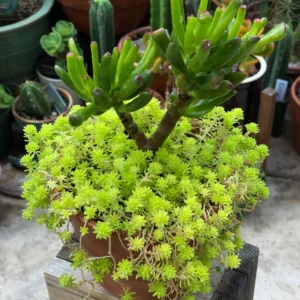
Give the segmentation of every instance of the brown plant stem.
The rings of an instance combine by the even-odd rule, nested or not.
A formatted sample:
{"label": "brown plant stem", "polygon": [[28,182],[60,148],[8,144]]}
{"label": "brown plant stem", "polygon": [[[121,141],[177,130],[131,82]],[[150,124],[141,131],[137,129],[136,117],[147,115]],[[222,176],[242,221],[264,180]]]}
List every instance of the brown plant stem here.
{"label": "brown plant stem", "polygon": [[149,139],[150,149],[151,150],[155,152],[156,151],[163,145],[165,141],[174,129],[177,123],[181,118],[183,116],[183,112],[185,107],[187,103],[190,99],[189,95],[185,93],[180,93],[177,100],[173,102],[173,103],[167,111],[156,130]]}
{"label": "brown plant stem", "polygon": [[183,115],[184,109],[186,105],[190,99],[189,95],[185,93],[180,93],[177,100],[175,100],[169,108],[158,126],[156,130],[148,140],[145,134],[138,126],[130,113],[119,113],[116,106],[116,111],[125,129],[129,135],[135,142],[137,144],[138,148],[145,151],[148,150],[155,152],[163,145],[165,141],[172,132],[176,125]]}
{"label": "brown plant stem", "polygon": [[119,113],[117,112],[120,119],[125,129],[129,135],[135,142],[140,150],[147,150],[149,149],[148,140],[145,134],[138,126],[130,113]]}

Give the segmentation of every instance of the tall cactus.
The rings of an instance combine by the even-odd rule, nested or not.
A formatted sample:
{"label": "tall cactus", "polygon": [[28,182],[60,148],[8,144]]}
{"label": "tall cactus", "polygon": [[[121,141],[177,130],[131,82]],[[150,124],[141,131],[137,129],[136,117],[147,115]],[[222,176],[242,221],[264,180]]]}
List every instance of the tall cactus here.
{"label": "tall cactus", "polygon": [[172,29],[171,9],[170,0],[152,0],[150,1],[151,11],[151,15],[150,24],[153,31],[160,29],[158,28],[163,28],[168,29],[169,33],[171,33]]}
{"label": "tall cactus", "polygon": [[19,4],[19,0],[0,0],[0,17],[8,17],[14,13],[18,8]]}
{"label": "tall cactus", "polygon": [[26,113],[30,115],[34,116],[38,118],[46,116],[50,114],[52,110],[53,106],[52,102],[51,101],[41,85],[35,82],[31,81],[28,81],[22,85],[20,91],[20,99],[24,106],[25,110]]}
{"label": "tall cactus", "polygon": [[264,78],[263,85],[264,88],[268,87],[275,88],[277,78],[286,79],[286,75],[288,70],[289,60],[292,52],[293,38],[293,32],[290,26],[286,26],[287,30],[284,39],[276,43],[276,48],[272,55],[267,59],[268,67],[267,71]]}
{"label": "tall cactus", "polygon": [[99,46],[99,57],[101,57],[107,52],[113,53],[111,52],[115,46],[115,38],[114,15],[114,10],[112,5],[109,0],[93,0],[90,9],[89,13],[90,21],[90,32],[92,41],[96,41]]}

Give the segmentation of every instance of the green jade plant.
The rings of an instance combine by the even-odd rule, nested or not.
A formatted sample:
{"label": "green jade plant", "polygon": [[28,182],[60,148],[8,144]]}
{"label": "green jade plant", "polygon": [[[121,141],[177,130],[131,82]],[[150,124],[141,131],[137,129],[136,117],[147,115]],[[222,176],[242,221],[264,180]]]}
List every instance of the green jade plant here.
{"label": "green jade plant", "polygon": [[[96,221],[94,229],[95,238],[108,240],[107,256],[90,258],[81,246],[72,252],[72,267],[92,272],[95,282],[101,282],[107,273],[124,288],[123,300],[135,299],[135,295],[126,284],[126,280],[133,276],[149,282],[149,290],[157,299],[176,299],[180,296],[185,300],[193,300],[196,292],[207,293],[211,290],[210,275],[218,268],[212,264],[216,258],[218,263],[229,268],[236,268],[240,263],[238,252],[243,246],[239,228],[244,211],[252,211],[261,200],[268,197],[268,189],[260,176],[258,165],[266,157],[268,150],[265,145],[258,145],[251,135],[259,132],[256,124],[246,124],[247,133],[243,134],[236,125],[242,118],[242,111],[238,109],[226,113],[222,107],[215,107],[235,95],[234,88],[245,79],[246,74],[242,72],[232,73],[232,66],[257,50],[284,37],[285,24],[278,25],[262,37],[257,36],[260,28],[256,25],[244,39],[237,37],[242,20],[236,18],[235,23],[227,35],[228,26],[239,12],[241,4],[240,0],[233,0],[223,12],[212,17],[206,10],[208,1],[201,0],[198,16],[192,16],[185,21],[182,0],[171,0],[173,30],[171,38],[164,28],[154,32],[142,60],[134,67],[137,47],[127,38],[120,53],[116,48],[99,59],[97,43],[92,42],[91,46],[93,69],[93,78],[88,76],[73,39],[69,41],[70,52],[67,56],[68,72],[56,65],[56,70],[61,79],[81,97],[89,103],[85,108],[74,107],[69,117],[59,117],[54,124],[45,124],[39,132],[31,125],[25,128],[28,154],[22,158],[22,163],[29,169],[29,179],[24,185],[23,197],[29,200],[22,216],[27,220],[37,216],[37,222],[58,233],[64,242],[70,243],[72,232],[62,227],[72,216],[82,213],[86,222],[80,229],[81,234],[80,241],[88,234],[92,234],[87,225],[90,220]],[[161,110],[158,103],[145,90],[151,82],[152,76],[151,68],[161,51],[171,65],[176,81],[177,91],[173,93],[168,108]],[[111,236],[116,233],[128,252],[128,256],[118,262],[111,253]],[[79,284],[72,275],[63,274],[59,283],[64,286],[75,286]],[[123,242],[119,233],[128,237]],[[36,156],[39,162],[32,160]]]}
{"label": "green jade plant", "polygon": [[[69,39],[74,37],[77,35],[77,31],[73,23],[62,20],[57,22],[54,28],[52,28],[52,32],[48,35],[42,35],[40,42],[41,46],[46,53],[50,56],[56,58],[55,64],[67,70],[66,59],[66,54],[69,52],[67,47]],[[82,50],[78,47],[78,48],[82,55]]]}

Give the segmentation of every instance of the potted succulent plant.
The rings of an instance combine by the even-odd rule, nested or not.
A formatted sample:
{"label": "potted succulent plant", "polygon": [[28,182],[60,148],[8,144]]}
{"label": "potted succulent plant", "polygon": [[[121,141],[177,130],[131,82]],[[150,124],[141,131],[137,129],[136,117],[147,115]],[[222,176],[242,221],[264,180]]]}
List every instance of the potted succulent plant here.
{"label": "potted succulent plant", "polygon": [[[142,22],[146,14],[149,7],[149,0],[134,0],[130,1],[118,0],[110,0],[114,8],[114,15],[116,31],[116,34],[122,34],[131,30],[139,26]],[[58,0],[62,7],[68,19],[74,23],[77,29],[81,32],[88,33],[90,32],[89,19],[89,13],[91,2],[101,2],[101,0]]]}
{"label": "potted succulent plant", "polygon": [[[195,292],[206,293],[210,292],[210,275],[218,268],[212,263],[217,259],[217,263],[233,269],[239,265],[238,252],[243,246],[239,228],[241,223],[240,217],[244,212],[252,211],[258,202],[268,197],[268,189],[261,179],[258,164],[266,157],[268,150],[265,145],[256,145],[255,139],[250,135],[258,132],[258,125],[246,124],[247,133],[243,134],[236,124],[243,118],[242,110],[238,109],[226,113],[222,107],[216,107],[234,95],[234,88],[246,78],[245,72],[232,72],[232,65],[262,47],[283,37],[285,33],[285,26],[281,24],[261,38],[251,35],[243,41],[238,36],[222,41],[223,34],[235,16],[242,3],[238,0],[232,0],[218,21],[211,20],[212,32],[195,27],[199,20],[185,22],[182,0],[171,0],[172,10],[173,34],[171,38],[163,28],[154,32],[141,61],[134,67],[135,56],[128,59],[128,52],[135,48],[130,39],[125,40],[121,53],[117,49],[99,59],[97,43],[92,43],[93,78],[75,72],[80,62],[75,49],[67,55],[68,72],[56,65],[56,70],[63,81],[89,103],[86,107],[74,107],[68,117],[59,117],[54,124],[49,125],[38,132],[34,126],[26,126],[25,131],[28,152],[21,161],[29,170],[29,179],[24,185],[23,197],[28,200],[27,207],[22,213],[25,220],[37,217],[37,221],[58,234],[64,242],[70,243],[72,232],[64,224],[71,222],[80,242],[80,247],[72,251],[73,268],[92,272],[95,282],[99,282],[114,295],[122,295],[122,299],[175,299],[179,296],[186,300],[195,299]],[[171,96],[167,109],[161,110],[157,101],[145,91],[153,77],[151,69],[161,51],[166,56],[176,80],[177,91]],[[62,286],[77,286],[73,276],[65,274],[59,279]],[[202,0],[200,8],[205,10],[207,2]],[[221,71],[227,65],[227,72]],[[186,38],[191,43],[184,43]]]}
{"label": "potted succulent plant", "polygon": [[[43,87],[39,83],[31,81],[26,81],[20,88],[20,95],[16,99],[13,105],[12,110],[14,118],[17,124],[22,128],[27,125],[30,124],[34,125],[37,129],[41,129],[43,124],[50,123],[54,122],[60,114],[57,111],[51,100]],[[62,114],[64,115],[68,113],[73,103],[71,95],[66,91],[60,88],[56,88],[56,89],[66,103],[66,109]]]}
{"label": "potted succulent plant", "polygon": [[[172,30],[171,13],[171,8],[169,0],[150,0],[150,12],[151,16],[150,21],[150,26],[148,26],[136,29],[128,33],[121,38],[118,44],[118,49],[121,50],[126,39],[128,37],[140,46],[139,50],[139,54],[137,57],[137,62],[141,59],[149,43],[152,32],[160,28],[167,28],[170,34]],[[171,73],[168,62],[163,55],[160,55],[154,64],[152,69],[154,77],[151,86],[151,88],[161,94],[162,96],[167,98],[170,91],[172,91],[172,80]]]}
{"label": "potted succulent plant", "polygon": [[18,85],[28,79],[35,77],[36,62],[42,51],[39,41],[42,35],[48,32],[50,23],[48,15],[54,3],[54,0],[35,0],[29,1],[23,0],[19,0],[18,7],[14,12],[16,0],[4,0],[4,6],[8,8],[6,11],[6,17],[2,16],[0,10],[0,38],[1,42],[0,49],[0,82],[8,86],[12,91],[16,90]]}
{"label": "potted succulent plant", "polygon": [[14,100],[14,98],[8,88],[7,88],[0,84],[0,157],[7,155],[10,150],[12,143],[11,117],[11,108],[13,104]]}
{"label": "potted succulent plant", "polygon": [[295,151],[300,155],[300,77],[298,77],[293,83],[292,87],[291,88],[291,96],[290,109],[292,117],[292,126],[293,142]]}
{"label": "potted succulent plant", "polygon": [[43,35],[40,40],[41,47],[42,47],[46,54],[41,56],[37,65],[36,71],[39,79],[42,85],[46,85],[50,81],[55,87],[59,87],[68,91],[72,96],[74,104],[82,104],[81,99],[70,89],[63,83],[57,75],[54,69],[54,66],[57,65],[67,70],[66,55],[68,52],[68,41],[72,38],[72,42],[76,43],[81,56],[83,53],[81,49],[78,45],[76,39],[77,31],[73,23],[62,20],[57,22],[55,26],[49,35]]}

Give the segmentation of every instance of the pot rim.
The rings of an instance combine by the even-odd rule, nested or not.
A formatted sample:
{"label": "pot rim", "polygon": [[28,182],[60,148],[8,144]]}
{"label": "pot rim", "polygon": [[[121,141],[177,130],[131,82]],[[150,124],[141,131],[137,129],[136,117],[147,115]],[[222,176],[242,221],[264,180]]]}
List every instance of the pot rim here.
{"label": "pot rim", "polygon": [[122,38],[120,39],[118,43],[117,48],[121,51],[123,43],[124,43],[124,41],[127,37],[131,37],[138,33],[143,32],[152,31],[151,27],[149,26],[143,26],[145,27],[140,27],[129,32],[122,36]]}
{"label": "pot rim", "polygon": [[59,116],[63,116],[67,114],[70,110],[73,103],[72,97],[69,92],[61,88],[57,88],[56,86],[56,90],[65,96],[65,101],[66,99],[68,103],[67,107],[63,113],[58,115],[58,116],[48,119],[44,120],[32,120],[26,119],[17,114],[16,110],[16,106],[20,99],[20,95],[16,98],[12,107],[12,111],[15,118],[25,123],[32,124],[41,124],[54,122]]}
{"label": "pot rim", "polygon": [[300,109],[300,99],[296,94],[296,89],[299,84],[300,86],[300,75],[293,83],[291,89],[291,97],[294,104],[297,105]]}
{"label": "pot rim", "polygon": [[267,63],[265,59],[262,56],[252,55],[259,60],[260,66],[260,71],[255,74],[245,79],[241,84],[245,84],[253,82],[263,77],[265,74],[267,70]]}
{"label": "pot rim", "polygon": [[29,17],[23,20],[16,23],[0,27],[0,34],[18,30],[22,27],[26,27],[36,22],[45,16],[49,13],[54,4],[54,0],[43,0],[43,4],[41,8],[35,13]]}
{"label": "pot rim", "polygon": [[58,83],[63,81],[59,78],[55,79],[50,77],[48,77],[42,74],[38,69],[39,68],[36,68],[36,72],[38,76],[39,77],[40,77],[50,82]]}

